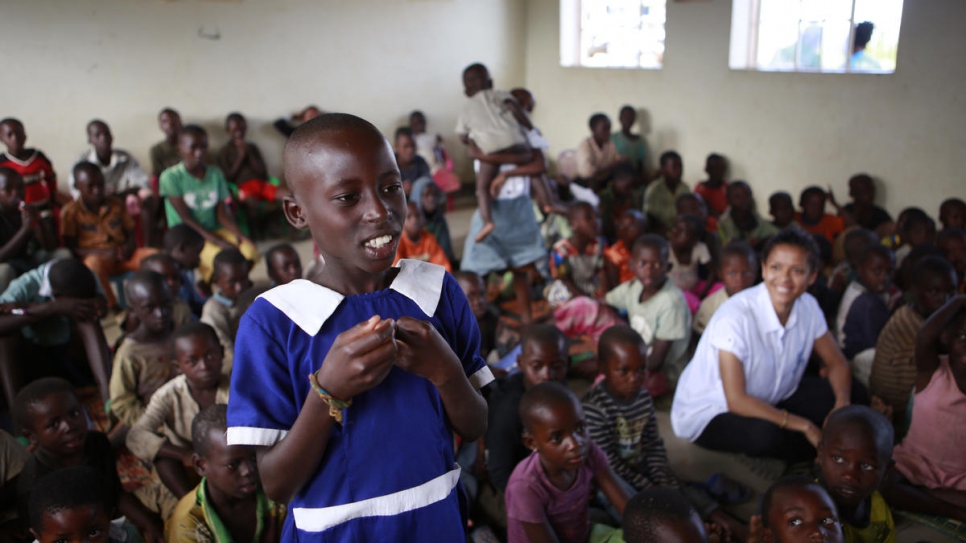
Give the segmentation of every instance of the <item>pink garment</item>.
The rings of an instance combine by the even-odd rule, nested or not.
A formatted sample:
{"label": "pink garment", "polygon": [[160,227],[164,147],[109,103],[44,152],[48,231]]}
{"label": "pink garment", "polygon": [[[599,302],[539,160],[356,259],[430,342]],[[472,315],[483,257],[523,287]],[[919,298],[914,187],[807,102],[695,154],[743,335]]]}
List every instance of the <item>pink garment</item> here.
{"label": "pink garment", "polygon": [[942,356],[938,367],[925,389],[915,394],[909,432],[902,443],[895,448],[894,454],[899,472],[915,485],[966,491],[966,427],[962,424],[966,419],[966,395],[959,388],[952,373],[947,356]]}
{"label": "pink garment", "polygon": [[603,333],[607,328],[621,323],[619,317],[605,305],[591,298],[584,296],[578,296],[565,302],[555,309],[553,313],[557,327],[568,337],[585,334],[590,335],[596,344]]}

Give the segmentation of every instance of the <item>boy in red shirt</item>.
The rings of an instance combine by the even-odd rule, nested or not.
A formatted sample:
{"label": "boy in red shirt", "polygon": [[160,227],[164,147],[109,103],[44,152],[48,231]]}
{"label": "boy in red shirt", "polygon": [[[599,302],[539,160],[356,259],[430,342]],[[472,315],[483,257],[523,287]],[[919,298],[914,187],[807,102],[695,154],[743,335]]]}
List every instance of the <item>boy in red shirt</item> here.
{"label": "boy in red shirt", "polygon": [[834,215],[826,214],[825,209],[827,194],[821,187],[811,186],[803,190],[800,197],[801,212],[796,214],[795,219],[806,232],[823,235],[829,242],[834,244],[836,236],[845,229],[845,224],[842,218]]}

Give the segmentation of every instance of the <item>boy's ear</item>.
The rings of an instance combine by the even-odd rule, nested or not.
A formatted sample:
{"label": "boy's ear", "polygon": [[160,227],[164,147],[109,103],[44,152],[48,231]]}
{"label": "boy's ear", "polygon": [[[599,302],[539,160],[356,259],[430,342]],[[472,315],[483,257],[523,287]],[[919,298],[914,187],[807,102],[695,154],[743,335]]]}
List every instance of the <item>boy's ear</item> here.
{"label": "boy's ear", "polygon": [[40,541],[41,540],[41,536],[33,527],[29,528],[29,531],[36,541]]}
{"label": "boy's ear", "polygon": [[196,453],[192,455],[192,464],[197,474],[203,478],[206,474],[207,460]]}
{"label": "boy's ear", "polygon": [[523,444],[527,449],[534,450],[536,449],[535,444],[536,446],[535,440],[529,432],[525,431],[523,435]]}
{"label": "boy's ear", "polygon": [[287,195],[283,197],[282,204],[283,213],[287,221],[294,227],[298,229],[305,229],[309,227],[304,217],[302,207],[295,199],[292,195]]}

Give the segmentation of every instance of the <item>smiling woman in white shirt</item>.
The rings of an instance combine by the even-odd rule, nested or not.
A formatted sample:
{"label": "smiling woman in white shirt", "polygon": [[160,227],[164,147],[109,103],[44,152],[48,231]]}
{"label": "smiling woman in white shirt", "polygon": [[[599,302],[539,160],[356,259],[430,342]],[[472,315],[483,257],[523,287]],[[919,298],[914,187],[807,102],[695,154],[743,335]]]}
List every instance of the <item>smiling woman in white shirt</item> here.
{"label": "smiling woman in white shirt", "polygon": [[[733,296],[715,312],[699,342],[693,358],[680,377],[671,412],[672,427],[676,435],[709,449],[741,453],[751,456],[777,458],[792,462],[808,460],[814,457],[824,418],[833,410],[851,403],[853,394],[865,397],[865,391],[853,391],[850,368],[831,335],[819,305],[806,291],[817,276],[819,263],[818,248],[808,235],[796,230],[784,230],[770,239],[762,253],[762,283]],[[823,362],[826,378],[804,375],[813,349]]]}

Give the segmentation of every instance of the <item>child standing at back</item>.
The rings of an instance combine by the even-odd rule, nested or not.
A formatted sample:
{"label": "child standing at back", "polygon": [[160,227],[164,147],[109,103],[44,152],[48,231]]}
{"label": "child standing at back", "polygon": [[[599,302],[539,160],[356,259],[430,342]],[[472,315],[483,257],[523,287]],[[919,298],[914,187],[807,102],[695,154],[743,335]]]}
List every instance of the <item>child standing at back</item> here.
{"label": "child standing at back", "polygon": [[[897,508],[944,516],[966,522],[966,454],[966,434],[962,422],[966,417],[966,295],[959,295],[952,299],[926,321],[918,334],[915,353],[917,371],[910,428],[904,440],[895,450],[896,470],[905,479],[892,486],[895,495],[886,495],[890,503]],[[949,353],[941,356],[942,349]]]}
{"label": "child standing at back", "polygon": [[563,543],[582,543],[602,537],[614,529],[592,525],[588,516],[592,485],[598,486],[620,515],[630,496],[620,483],[608,464],[606,454],[590,438],[580,401],[562,383],[548,382],[533,386],[521,398],[519,413],[524,425],[524,443],[533,452],[514,469],[506,488],[506,505],[508,521],[508,543],[556,541]]}
{"label": "child standing at back", "polygon": [[658,235],[648,234],[638,239],[633,246],[631,266],[636,276],[634,280],[620,285],[606,294],[605,299],[607,304],[626,312],[631,327],[641,335],[648,347],[646,369],[649,374],[660,373],[665,377],[648,378],[648,382],[656,384],[665,381],[659,386],[649,387],[649,391],[654,398],[672,391],[688,359],[687,353],[691,332],[691,314],[683,293],[666,277],[669,270],[667,242]]}
{"label": "child standing at back", "polygon": [[[464,93],[468,99],[464,104],[457,121],[456,131],[465,145],[472,141],[484,154],[525,152],[530,149],[523,128],[531,131],[532,125],[516,101],[508,92],[494,90],[492,80],[486,67],[477,63],[466,68],[463,73]],[[476,242],[482,242],[495,228],[491,215],[491,201],[490,185],[498,173],[498,165],[480,161],[476,181],[477,204],[484,224],[475,237]]]}
{"label": "child standing at back", "polygon": [[262,294],[243,317],[238,335],[228,416],[228,444],[259,446],[259,470],[268,497],[289,504],[282,540],[315,541],[459,541],[465,537],[458,488],[460,469],[454,469],[454,430],[466,443],[479,438],[486,428],[486,404],[476,390],[493,380],[479,353],[479,333],[471,309],[455,280],[441,266],[405,260],[399,268],[391,268],[406,214],[406,203],[398,167],[388,141],[368,122],[348,114],[326,114],[301,125],[288,140],[283,158],[291,193],[282,204],[287,220],[296,228],[309,228],[326,265],[308,281],[296,281]]}
{"label": "child standing at back", "polygon": [[423,215],[418,206],[410,200],[407,205],[407,214],[402,235],[399,240],[394,265],[398,265],[401,259],[411,259],[431,263],[444,267],[448,273],[453,271],[449,260],[434,235],[424,227],[425,223]]}
{"label": "child standing at back", "polygon": [[208,138],[204,129],[196,125],[188,125],[181,130],[178,136],[178,149],[183,161],[165,170],[160,177],[160,193],[165,199],[168,226],[187,224],[206,240],[200,255],[199,272],[204,283],[210,283],[214,258],[222,249],[237,248],[253,263],[258,260],[258,253],[253,243],[242,234],[228,209],[226,201],[231,196],[226,179],[220,169],[206,164],[208,152]]}

